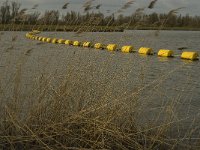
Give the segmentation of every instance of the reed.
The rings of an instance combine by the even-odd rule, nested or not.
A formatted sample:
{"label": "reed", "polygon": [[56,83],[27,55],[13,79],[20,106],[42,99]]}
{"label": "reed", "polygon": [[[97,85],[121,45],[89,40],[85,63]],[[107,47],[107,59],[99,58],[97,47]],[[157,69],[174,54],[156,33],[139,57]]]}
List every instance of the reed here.
{"label": "reed", "polygon": [[[31,48],[24,50],[17,60],[13,62],[14,56],[11,50],[15,50],[15,44],[19,42],[18,36],[12,35],[9,47],[6,48],[8,58],[3,66],[5,70],[1,70],[0,83],[0,149],[68,149],[72,150],[81,149],[168,149],[184,148],[186,149],[193,148],[198,149],[200,145],[199,139],[195,139],[199,142],[187,146],[184,142],[186,140],[191,140],[194,132],[198,130],[199,126],[193,128],[196,118],[191,123],[191,127],[184,135],[179,138],[171,138],[170,131],[176,126],[188,119],[187,117],[179,119],[175,117],[176,115],[175,110],[180,101],[180,95],[171,98],[169,102],[165,103],[160,107],[155,120],[155,124],[152,124],[147,121],[141,124],[139,116],[146,111],[145,103],[152,104],[148,101],[155,92],[161,97],[167,97],[163,90],[159,88],[173,73],[185,66],[179,66],[149,83],[144,85],[145,72],[149,69],[147,62],[141,62],[141,69],[138,73],[138,87],[127,92],[127,87],[123,86],[129,78],[129,73],[133,71],[125,68],[116,73],[116,70],[109,74],[110,69],[115,61],[113,60],[115,55],[111,55],[109,60],[102,64],[102,68],[98,68],[89,59],[85,66],[80,67],[83,62],[75,53],[69,60],[71,62],[64,66],[68,69],[62,71],[58,76],[53,68],[51,73],[41,73],[35,78],[33,78],[26,89],[26,77],[24,67],[31,57],[35,49]],[[93,24],[94,18],[90,18],[86,25],[72,26],[73,30],[77,32],[75,36],[82,34],[93,29],[98,28],[98,24]],[[88,0],[83,6],[85,12],[95,9],[99,9],[102,5],[93,6],[92,0]],[[21,27],[27,28],[23,21],[20,25],[13,24],[7,27],[3,26],[4,30],[8,27],[12,32]],[[129,8],[135,2],[131,0],[124,4],[115,14]],[[43,71],[51,60],[44,58]],[[140,8],[136,10],[137,15],[141,15],[146,8]],[[45,25],[34,25],[31,29],[43,29]],[[131,58],[124,63],[138,65]],[[59,27],[52,24],[48,28],[56,31]],[[155,6],[156,0],[155,0],[148,5],[151,10]],[[161,124],[157,122],[163,114],[165,119]],[[62,6],[64,10],[71,6],[68,2]],[[22,9],[19,14],[23,17],[27,9]],[[42,49],[43,43],[36,43],[38,49]],[[103,30],[104,31],[109,28],[110,24],[109,22]],[[143,92],[147,90],[150,94],[143,96]],[[124,25],[124,28],[130,28],[130,23]],[[38,5],[34,5],[32,9],[37,9]],[[5,36],[2,31],[0,37]],[[171,16],[176,10],[169,13]],[[165,22],[159,27],[163,28]],[[120,90],[113,88],[117,86]],[[188,76],[187,81],[191,80]]]}

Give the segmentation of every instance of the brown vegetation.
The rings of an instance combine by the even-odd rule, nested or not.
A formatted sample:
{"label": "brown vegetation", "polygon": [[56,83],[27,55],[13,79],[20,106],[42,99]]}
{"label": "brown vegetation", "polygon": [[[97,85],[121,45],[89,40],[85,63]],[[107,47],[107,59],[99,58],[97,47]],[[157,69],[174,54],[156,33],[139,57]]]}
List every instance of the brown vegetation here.
{"label": "brown vegetation", "polygon": [[[91,1],[84,3],[85,14],[81,14],[80,12],[70,11],[72,12],[66,12],[66,14],[61,16],[60,12],[57,10],[48,10],[44,12],[44,14],[39,13],[37,10],[38,5],[33,6],[31,13],[26,9],[21,9],[21,3],[5,1],[0,8],[0,24],[8,24],[39,25],[45,25],[51,27],[51,25],[66,26],[91,26],[95,27],[108,26],[114,27],[115,26],[120,27],[124,29],[128,29],[147,28],[145,29],[151,28],[160,29],[160,27],[165,28],[169,28],[173,27],[175,30],[177,26],[184,29],[195,28],[200,28],[200,16],[189,16],[188,14],[184,16],[180,15],[176,15],[176,13],[180,8],[171,11],[167,14],[161,14],[155,13],[149,14],[145,14],[145,8],[138,8],[134,13],[129,16],[124,16],[123,13],[124,10],[127,9],[133,5],[135,1],[130,1],[126,3],[116,12],[114,12],[110,15],[105,15],[100,12],[96,13],[94,12],[90,12],[90,10],[99,9],[102,5],[93,6]],[[153,9],[154,4],[155,5],[156,1],[152,1],[149,5],[149,9]],[[71,3],[67,3],[61,8],[66,9]],[[22,28],[23,31],[26,28]]]}
{"label": "brown vegetation", "polygon": [[[113,82],[121,83],[128,78],[126,73],[121,76],[114,71],[110,77],[107,72],[112,66],[112,61],[107,63],[101,68],[93,68],[91,61],[82,70],[76,68],[82,63],[79,59],[70,58],[71,63],[67,66],[69,69],[65,71],[59,76],[52,74],[39,74],[37,78],[32,80],[31,84],[28,85],[29,90],[24,87],[26,80],[23,74],[23,66],[34,49],[28,48],[20,57],[15,68],[9,59],[1,72],[6,74],[6,78],[0,77],[0,97],[1,101],[0,106],[0,149],[69,149],[73,150],[78,149],[168,149],[184,148],[187,149],[192,148],[199,149],[199,142],[189,145],[184,144],[184,140],[191,140],[192,133],[196,131],[199,127],[193,128],[186,133],[180,138],[176,138],[172,139],[169,133],[174,125],[185,120],[183,119],[173,120],[175,106],[179,103],[179,99],[174,98],[170,102],[170,106],[163,105],[162,111],[166,114],[167,118],[163,124],[156,125],[148,124],[142,126],[137,115],[140,114],[143,108],[138,100],[139,95],[146,89],[150,89],[154,90],[162,84],[165,78],[181,67],[178,67],[148,84],[137,87],[127,94],[126,89],[121,89],[117,97],[113,88]],[[148,24],[158,26],[160,30],[163,26],[168,26],[171,22],[179,20],[184,27],[185,20],[189,19],[197,21],[199,28],[199,17],[177,17],[172,13],[165,15],[152,14],[148,15],[143,14],[143,9],[138,9],[133,15],[125,17],[120,14],[116,20],[115,15],[105,16],[100,13],[88,13],[92,9],[98,9],[102,5],[93,6],[91,1],[84,4],[86,15],[81,15],[76,12],[68,13],[60,19],[60,15],[58,11],[47,11],[41,16],[37,11],[32,14],[26,14],[27,9],[20,9],[20,4],[5,2],[1,8],[1,21],[4,27],[11,25],[11,31],[16,31],[17,25],[24,27],[29,24],[32,28],[47,26],[49,28],[59,25],[69,25],[80,34],[92,27],[105,26],[121,26],[126,29],[132,26],[137,27]],[[139,82],[143,83],[145,67],[141,67],[141,72],[138,73]],[[17,41],[18,36],[13,36],[11,40],[10,47],[5,50],[9,51],[16,48],[11,44]],[[120,9],[122,11],[134,3],[130,1]],[[66,10],[69,4],[67,2],[62,8]],[[32,9],[35,10],[39,5],[35,5]],[[38,50],[42,44],[37,43]],[[152,8],[156,1],[148,7]],[[149,99],[151,95],[145,95]],[[99,77],[94,80],[94,76]],[[103,77],[103,81],[98,79]],[[12,69],[12,73],[8,72]],[[165,95],[161,92],[161,96]],[[125,63],[130,63],[130,60]],[[104,74],[101,73],[104,69]],[[159,117],[162,112],[159,112]],[[46,62],[49,60],[42,60]]]}

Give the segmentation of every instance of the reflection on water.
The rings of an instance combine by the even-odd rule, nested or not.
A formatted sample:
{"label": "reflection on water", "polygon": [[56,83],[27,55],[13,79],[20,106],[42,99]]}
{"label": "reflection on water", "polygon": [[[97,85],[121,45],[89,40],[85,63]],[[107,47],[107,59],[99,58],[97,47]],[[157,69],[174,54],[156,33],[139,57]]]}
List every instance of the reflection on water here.
{"label": "reflection on water", "polygon": [[158,57],[158,60],[161,62],[165,62],[170,61],[171,57]]}

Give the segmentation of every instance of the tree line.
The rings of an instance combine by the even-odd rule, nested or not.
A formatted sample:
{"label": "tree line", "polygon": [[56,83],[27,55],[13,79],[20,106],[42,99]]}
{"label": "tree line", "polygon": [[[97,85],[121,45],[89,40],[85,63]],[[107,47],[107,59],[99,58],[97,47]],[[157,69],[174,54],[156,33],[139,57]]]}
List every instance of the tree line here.
{"label": "tree line", "polygon": [[100,12],[94,12],[88,11],[84,13],[76,12],[74,11],[66,12],[66,14],[62,14],[57,10],[48,10],[41,14],[39,11],[35,11],[35,7],[30,10],[26,9],[22,9],[20,3],[14,1],[10,2],[6,1],[1,4],[0,9],[0,24],[20,24],[41,25],[82,25],[89,26],[87,25],[100,26],[120,26],[124,27],[133,26],[156,27],[162,26],[169,27],[187,27],[200,28],[200,16],[190,16],[189,14],[185,15],[177,15],[176,11],[171,11],[167,14],[161,14],[155,13],[149,14],[145,14],[142,9],[138,9],[132,14],[128,16],[118,13],[114,13],[110,15],[105,15]]}

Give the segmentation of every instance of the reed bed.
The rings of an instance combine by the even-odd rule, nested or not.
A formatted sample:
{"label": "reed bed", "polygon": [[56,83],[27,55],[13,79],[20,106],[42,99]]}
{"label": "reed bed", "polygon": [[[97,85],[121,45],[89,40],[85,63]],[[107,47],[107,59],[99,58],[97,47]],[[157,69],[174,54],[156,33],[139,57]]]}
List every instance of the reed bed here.
{"label": "reed bed", "polygon": [[[147,68],[144,61],[143,68],[138,74],[140,78],[138,79],[141,84],[133,91],[126,91],[127,87],[122,84],[126,81],[129,80],[126,73],[116,73],[108,74],[110,68],[109,64],[114,61],[111,59],[102,66],[102,68],[97,68],[89,61],[83,68],[79,68],[77,64],[82,63],[79,59],[75,57],[70,59],[70,63],[65,67],[69,68],[65,70],[60,74],[53,73],[47,74],[41,74],[31,80],[27,89],[23,86],[27,82],[24,76],[23,70],[27,58],[31,57],[31,51],[27,50],[23,55],[19,57],[19,64],[17,64],[15,70],[11,75],[10,79],[6,82],[1,77],[1,92],[0,96],[2,101],[0,107],[0,112],[1,116],[0,123],[0,148],[3,149],[92,149],[155,149],[198,148],[198,142],[193,145],[185,145],[183,141],[187,140],[192,137],[193,133],[198,130],[198,126],[189,130],[179,138],[171,138],[170,131],[178,124],[183,122],[188,118],[186,117],[177,120],[173,119],[176,114],[175,109],[178,108],[179,99],[175,97],[163,106],[163,108],[157,114],[155,121],[158,121],[160,117],[166,119],[161,123],[149,124],[148,122],[140,123],[138,116],[146,110],[144,103],[148,104],[148,100],[155,91],[161,96],[165,96],[159,87],[176,71],[180,69],[180,66],[148,84],[143,84],[143,76]],[[117,91],[113,86],[121,85]],[[147,90],[151,92],[148,94],[143,94]],[[126,63],[130,63],[132,59],[126,61]],[[50,59],[45,61],[49,65]],[[125,72],[130,72],[128,68]]]}
{"label": "reed bed", "polygon": [[[31,56],[33,49],[31,48],[24,51],[19,56],[16,62],[12,63],[12,52],[15,48],[14,44],[18,42],[18,36],[12,35],[10,46],[6,48],[6,53],[10,53],[3,70],[1,73],[5,75],[6,79],[0,76],[0,97],[1,101],[0,108],[0,149],[67,149],[71,150],[82,149],[168,149],[174,149],[178,148],[183,149],[197,149],[200,145],[199,138],[195,144],[185,144],[184,141],[192,139],[192,134],[200,127],[192,128],[185,133],[183,137],[172,139],[169,133],[174,126],[184,121],[187,117],[180,119],[174,120],[175,113],[174,110],[179,102],[179,97],[174,97],[168,104],[164,105],[161,111],[155,117],[159,120],[160,116],[164,113],[167,119],[161,124],[151,124],[139,122],[138,115],[145,111],[145,107],[140,101],[148,101],[155,90],[159,93],[160,97],[165,96],[159,88],[173,73],[184,66],[178,67],[148,84],[144,84],[144,73],[147,69],[147,64],[143,61],[140,72],[138,72],[138,78],[140,85],[135,89],[130,92],[126,91],[126,86],[123,86],[125,80],[129,80],[127,73],[131,71],[126,69],[125,74],[113,72],[110,76],[108,73],[113,62],[112,59],[106,62],[102,68],[97,68],[89,61],[83,69],[77,67],[83,62],[77,57],[70,58],[70,63],[66,67],[68,68],[58,75],[54,73],[46,74],[41,73],[36,78],[32,78],[27,90],[25,86],[26,80],[23,68]],[[72,27],[76,31],[76,36],[83,34],[91,28],[97,27],[97,25],[93,25],[91,19],[86,26]],[[92,1],[87,1],[83,6],[85,12],[89,11],[93,9]],[[119,13],[130,7],[135,1],[128,1],[115,14]],[[153,0],[147,7],[152,10],[157,0]],[[147,95],[141,96],[145,89],[152,91]],[[139,14],[143,13],[144,7],[135,11]],[[114,91],[116,83],[121,86],[118,91]],[[166,21],[163,22],[156,34],[163,28]],[[20,15],[24,15],[27,10],[22,8]],[[61,8],[66,9],[70,3],[67,3]],[[37,28],[43,28],[43,25],[33,26]],[[102,5],[97,5],[94,9],[99,9]],[[172,10],[168,15],[172,15],[176,10]],[[13,23],[12,30],[9,31],[15,31],[15,25]],[[42,60],[48,64],[52,60]],[[1,41],[4,34],[3,31],[0,36]],[[132,58],[125,63],[132,63]],[[37,43],[38,48],[44,45]],[[125,24],[125,28],[129,28],[129,24]],[[32,8],[36,9],[39,5],[36,5]],[[111,27],[108,23],[107,28]],[[56,30],[54,25],[51,27]],[[140,26],[139,22],[136,28]],[[18,24],[16,30],[20,27]],[[25,25],[22,22],[21,26]]]}

